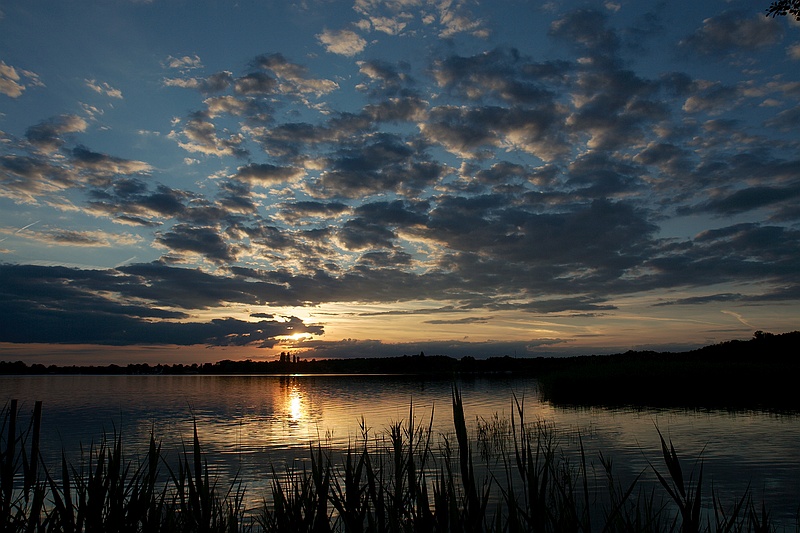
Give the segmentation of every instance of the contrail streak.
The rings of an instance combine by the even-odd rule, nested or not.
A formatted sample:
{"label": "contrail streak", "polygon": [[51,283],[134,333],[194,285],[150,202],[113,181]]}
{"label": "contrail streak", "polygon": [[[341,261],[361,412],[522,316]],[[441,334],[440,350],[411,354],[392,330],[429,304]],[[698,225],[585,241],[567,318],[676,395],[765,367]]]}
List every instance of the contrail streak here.
{"label": "contrail streak", "polygon": [[721,312],[725,314],[727,314],[734,317],[735,318],[744,325],[749,327],[751,328],[758,329],[754,326],[746,321],[741,315],[732,311],[726,310],[722,310]]}
{"label": "contrail streak", "polygon": [[15,235],[23,231],[40,222],[42,220],[38,220],[36,221],[31,223],[21,228],[20,228],[14,232]]}
{"label": "contrail streak", "polygon": [[137,258],[135,255],[115,265],[114,266],[113,268],[118,268],[124,265],[129,263]]}
{"label": "contrail streak", "polygon": [[[36,221],[31,223],[27,225],[16,230],[13,234],[14,235],[15,235],[23,231],[40,222],[42,220],[38,220]],[[9,238],[8,236],[1,239],[0,240],[1,243]]]}

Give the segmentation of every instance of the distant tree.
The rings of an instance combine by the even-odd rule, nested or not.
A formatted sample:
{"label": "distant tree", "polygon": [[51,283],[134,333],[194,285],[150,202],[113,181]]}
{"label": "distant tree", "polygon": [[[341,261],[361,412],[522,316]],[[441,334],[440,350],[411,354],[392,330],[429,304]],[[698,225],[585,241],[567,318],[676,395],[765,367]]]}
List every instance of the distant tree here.
{"label": "distant tree", "polygon": [[791,15],[798,21],[800,21],[800,0],[778,0],[772,2],[770,6],[767,9],[767,16],[773,16],[771,17]]}
{"label": "distant tree", "polygon": [[771,333],[765,332],[761,330],[759,330],[753,333],[753,340],[762,342],[772,338],[775,336]]}

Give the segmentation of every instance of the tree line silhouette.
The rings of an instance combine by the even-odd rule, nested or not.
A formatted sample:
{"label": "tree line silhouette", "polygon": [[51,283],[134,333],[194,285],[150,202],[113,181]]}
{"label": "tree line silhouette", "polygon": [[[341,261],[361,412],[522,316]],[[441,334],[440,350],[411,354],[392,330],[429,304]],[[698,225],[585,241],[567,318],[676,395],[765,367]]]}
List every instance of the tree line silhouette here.
{"label": "tree line silhouette", "polygon": [[715,408],[784,410],[800,410],[800,396],[794,392],[800,373],[800,331],[778,334],[756,331],[750,340],[732,340],[685,352],[630,351],[612,355],[591,355],[571,357],[519,357],[504,356],[482,359],[466,356],[459,359],[443,355],[416,354],[382,358],[306,359],[284,351],[277,361],[223,360],[215,363],[158,365],[140,364],[96,366],[50,366],[0,361],[0,374],[169,375],[287,375],[345,374],[350,375],[404,375],[427,379],[468,379],[472,377],[530,377],[538,379],[543,398],[556,404],[571,405],[699,406]]}

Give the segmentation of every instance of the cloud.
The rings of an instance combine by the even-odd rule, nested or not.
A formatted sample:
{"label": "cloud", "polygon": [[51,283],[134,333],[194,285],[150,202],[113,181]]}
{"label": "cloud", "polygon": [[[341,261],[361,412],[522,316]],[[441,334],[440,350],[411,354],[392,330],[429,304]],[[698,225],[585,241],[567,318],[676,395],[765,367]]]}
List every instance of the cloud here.
{"label": "cloud", "polygon": [[456,358],[468,356],[479,358],[510,356],[529,357],[539,355],[551,355],[548,347],[566,344],[567,341],[560,339],[536,339],[517,341],[493,341],[472,342],[461,340],[448,340],[442,341],[422,340],[410,342],[392,343],[375,340],[344,339],[337,341],[318,340],[314,339],[295,343],[294,348],[304,351],[303,359],[351,358],[412,355],[422,352],[428,355],[445,355]]}
{"label": "cloud", "polygon": [[363,268],[378,269],[385,269],[412,266],[415,262],[414,258],[409,254],[400,250],[367,251],[360,256],[358,260],[358,266]]}
{"label": "cloud", "polygon": [[158,225],[151,219],[180,217],[187,213],[189,209],[186,204],[192,199],[190,194],[161,185],[155,192],[149,191],[145,183],[135,178],[114,180],[113,187],[91,191],[88,209],[95,214],[105,214],[115,216],[119,219],[132,223],[138,222],[142,225]]}
{"label": "cloud", "polygon": [[408,22],[399,17],[384,17],[374,16],[369,18],[369,22],[371,29],[390,35],[397,35],[401,34],[408,24]]}
{"label": "cloud", "polygon": [[309,185],[309,193],[318,198],[356,198],[391,191],[413,194],[425,187],[434,183],[447,172],[447,168],[437,162],[425,160],[425,156],[416,152],[394,135],[384,134],[370,139],[369,143],[357,148],[344,148],[328,157],[328,170],[323,171],[317,181]]}
{"label": "cloud", "polygon": [[288,223],[294,225],[318,219],[328,220],[337,218],[344,213],[348,212],[350,208],[347,204],[340,202],[299,201],[301,202],[284,203],[280,205],[279,217]]}
{"label": "cloud", "polygon": [[156,234],[156,242],[168,248],[173,252],[180,254],[190,253],[200,255],[215,264],[231,263],[236,261],[237,255],[237,247],[230,244],[226,241],[216,228],[210,227],[203,227],[186,224],[177,224],[168,231]]}
{"label": "cloud", "polygon": [[764,125],[770,127],[783,131],[793,131],[800,120],[800,105],[784,110],[773,117],[770,118],[764,122]]}
{"label": "cloud", "polygon": [[737,102],[740,96],[738,90],[734,87],[727,86],[719,82],[701,82],[696,85],[697,89],[694,94],[688,97],[683,106],[683,111],[690,113],[694,113],[705,112],[714,115],[718,115],[734,106]]}
{"label": "cloud", "polygon": [[551,24],[549,34],[553,37],[571,45],[582,54],[586,54],[599,60],[608,60],[615,61],[620,45],[620,39],[614,30],[607,27],[609,14],[601,11],[592,9],[580,9],[571,11]]}
{"label": "cloud", "polygon": [[653,307],[669,306],[676,305],[704,305],[709,303],[737,301],[742,299],[743,295],[739,293],[722,293],[716,294],[683,298],[675,300],[660,302],[653,304]]}
{"label": "cloud", "polygon": [[247,97],[243,98],[231,95],[224,95],[222,96],[210,97],[203,101],[206,106],[206,112],[208,117],[212,119],[225,114],[244,117],[246,123],[258,126],[272,122],[272,115],[273,107],[268,102],[252,97]]}
{"label": "cloud", "polygon": [[441,106],[430,109],[428,122],[419,125],[421,132],[430,142],[440,144],[450,152],[460,157],[482,159],[492,157],[494,149],[503,148],[509,151],[520,149],[538,157],[544,161],[550,161],[567,152],[569,146],[566,139],[557,127],[559,118],[555,109],[513,109],[495,106],[472,107]]}
{"label": "cloud", "polygon": [[256,72],[237,78],[234,83],[234,89],[237,94],[250,96],[259,95],[266,95],[273,94],[276,90],[278,84],[276,79],[262,72]]}
{"label": "cloud", "polygon": [[[216,127],[208,114],[201,112],[194,112],[186,122],[181,133],[185,140],[178,140],[178,145],[188,152],[205,154],[219,157],[228,156],[236,156],[241,157],[247,154],[241,146],[244,140],[242,134],[232,133],[226,138],[218,138]],[[180,139],[180,134],[174,131],[170,133],[170,137]]]}
{"label": "cloud", "polygon": [[490,32],[483,20],[475,17],[468,7],[469,3],[462,0],[434,0],[430,1],[412,0],[392,0],[388,1],[356,0],[353,10],[365,17],[358,25],[360,29],[379,31],[389,35],[400,35],[413,34],[418,24],[434,28],[440,38],[449,39],[463,32],[479,38],[487,38]]}
{"label": "cloud", "polygon": [[25,142],[20,141],[13,145],[6,145],[11,153],[0,156],[0,167],[3,171],[0,181],[0,189],[6,196],[19,202],[47,204],[58,209],[74,209],[73,204],[61,194],[68,189],[73,189],[91,194],[98,189],[104,189],[110,186],[114,177],[149,174],[154,170],[147,162],[122,158],[94,151],[80,144],[67,148],[68,141],[74,141],[73,135],[85,132],[88,127],[86,120],[75,115],[61,115],[41,122],[26,129]]}
{"label": "cloud", "polygon": [[642,180],[644,173],[641,168],[610,156],[609,152],[601,151],[593,151],[572,160],[568,167],[566,184],[574,187],[573,194],[590,198],[611,198],[618,195],[623,196],[643,186]]}
{"label": "cloud", "polygon": [[800,60],[800,44],[796,44],[789,46],[786,51],[787,51],[787,55],[793,60]]}
{"label": "cloud", "polygon": [[105,82],[98,82],[93,79],[86,79],[85,82],[86,86],[93,90],[95,92],[99,94],[118,99],[122,99],[123,97],[121,90],[113,88],[112,86]]}
{"label": "cloud", "polygon": [[708,18],[703,21],[703,26],[687,37],[680,43],[682,47],[692,52],[707,55],[725,55],[739,51],[755,50],[767,47],[777,43],[783,38],[783,26],[771,18],[745,11],[727,11],[717,16]]}
{"label": "cloud", "polygon": [[784,203],[794,203],[794,199],[800,196],[800,184],[790,187],[757,186],[741,189],[729,194],[720,196],[696,207],[698,211],[709,211],[729,215],[772,206]]}
{"label": "cloud", "polygon": [[151,171],[152,167],[147,163],[142,161],[128,160],[100,153],[94,152],[83,146],[78,146],[71,151],[72,162],[78,167],[88,169],[101,174],[125,174],[146,173]]}
{"label": "cloud", "polygon": [[16,98],[20,96],[25,89],[25,86],[19,83],[20,77],[15,68],[8,65],[4,62],[0,61],[0,93],[4,94],[12,98]]}
{"label": "cloud", "polygon": [[253,63],[259,68],[272,71],[282,82],[279,87],[281,94],[312,94],[318,98],[339,89],[339,85],[331,80],[309,78],[307,68],[290,62],[280,53],[258,56]]}
{"label": "cloud", "polygon": [[475,17],[466,7],[466,3],[462,0],[450,1],[452,0],[439,0],[433,3],[438,15],[438,22],[441,27],[439,33],[439,37],[444,38],[450,38],[460,33],[469,33],[478,38],[487,38],[490,32],[484,25],[483,21]]}
{"label": "cloud", "polygon": [[54,164],[47,160],[38,156],[2,155],[0,159],[0,167],[3,171],[0,175],[0,189],[6,197],[26,203],[37,203],[37,199],[41,196],[60,192],[67,188],[78,186],[82,181],[79,175],[70,169]]}
{"label": "cloud", "polygon": [[88,126],[87,122],[82,118],[75,115],[60,115],[60,116],[49,119],[27,129],[25,135],[28,141],[37,148],[46,152],[53,152],[65,144],[63,137],[66,134],[84,132]]}
{"label": "cloud", "polygon": [[220,183],[219,188],[215,204],[226,214],[223,218],[230,220],[234,220],[237,216],[241,215],[245,216],[257,214],[259,207],[254,201],[253,195],[249,184],[233,180],[227,180]]}
{"label": "cloud", "polygon": [[326,29],[322,33],[317,35],[317,39],[325,48],[327,52],[345,56],[352,57],[362,52],[366,47],[367,43],[364,39],[354,32],[350,30],[330,30]]}
{"label": "cloud", "polygon": [[428,221],[427,212],[430,207],[429,203],[425,201],[416,201],[418,202],[399,200],[392,201],[379,201],[364,203],[355,209],[355,214],[361,219],[367,219],[373,223],[397,227],[409,227],[423,225]]}
{"label": "cloud", "polygon": [[363,92],[367,92],[370,96],[383,100],[390,98],[397,100],[402,99],[422,101],[416,90],[417,81],[406,71],[410,70],[410,65],[404,62],[394,64],[381,60],[374,59],[358,62],[359,72],[367,81],[358,85],[356,89]]}
{"label": "cloud", "polygon": [[615,305],[605,303],[605,299],[601,297],[583,296],[535,300],[524,305],[520,308],[529,312],[542,313],[557,313],[567,311],[608,311],[618,309]]}
{"label": "cloud", "polygon": [[363,219],[356,218],[346,221],[338,232],[339,238],[347,249],[352,250],[361,250],[387,248],[392,248],[397,235],[391,230],[382,225],[371,223]]}
{"label": "cloud", "polygon": [[492,319],[492,317],[466,317],[468,318],[454,319],[435,319],[423,321],[426,324],[443,325],[474,324],[472,323],[484,324],[489,323]]}
{"label": "cloud", "polygon": [[152,302],[155,307],[175,307],[186,310],[209,309],[229,303],[240,303],[250,305],[295,305],[299,302],[289,292],[278,275],[260,276],[257,272],[248,270],[231,277],[216,275],[193,268],[179,268],[160,263],[126,265],[105,276],[91,277],[87,280],[86,289],[93,291],[102,287],[125,298],[142,299]]}
{"label": "cloud", "polygon": [[12,154],[0,156],[0,166],[4,171],[0,180],[0,190],[15,200],[30,203],[38,203],[48,197],[51,203],[57,194],[71,188],[85,190],[109,187],[112,177],[139,174],[148,174],[153,170],[150,165],[142,161],[124,159],[93,151],[81,145],[66,150],[66,134],[83,132],[88,124],[77,116],[61,116],[41,123],[28,129],[26,135],[29,145],[22,145],[31,155],[18,155]]}
{"label": "cloud", "polygon": [[40,80],[38,75],[30,71],[24,70],[18,70],[14,67],[5,63],[4,61],[0,60],[0,94],[4,94],[11,98],[17,98],[30,86],[44,87],[44,85]]}
{"label": "cloud", "polygon": [[[251,136],[270,156],[295,163],[308,162],[308,156],[321,145],[338,145],[347,146],[363,142],[367,135],[373,131],[374,125],[367,116],[344,113],[332,115],[325,123],[317,125],[303,122],[289,122],[266,128],[255,128],[248,130]],[[319,162],[313,165],[319,169],[326,163]]]}
{"label": "cloud", "polygon": [[376,123],[383,122],[395,123],[404,122],[409,122],[424,123],[428,117],[428,103],[416,97],[395,98],[390,98],[377,104],[366,105],[363,111],[365,116]]}
{"label": "cloud", "polygon": [[[141,303],[123,303],[114,298],[99,294],[93,287],[105,283],[111,284],[120,274],[114,271],[82,271],[60,267],[44,267],[0,265],[4,281],[3,288],[4,305],[0,311],[0,336],[5,342],[20,343],[92,344],[107,345],[192,345],[273,347],[280,337],[300,333],[320,336],[324,331],[322,326],[308,325],[296,317],[256,317],[264,319],[252,322],[226,317],[203,322],[189,320],[185,313]],[[27,305],[32,295],[47,305],[35,306]],[[126,281],[133,281],[129,276]]]}
{"label": "cloud", "polygon": [[536,63],[522,56],[514,49],[493,49],[471,57],[453,56],[434,62],[433,74],[439,86],[471,100],[490,98],[512,105],[531,105],[548,106],[554,103],[556,94],[546,83],[559,83],[569,70],[569,64],[565,62]]}
{"label": "cloud", "polygon": [[166,87],[175,87],[193,89],[205,94],[209,94],[222,92],[232,85],[234,81],[232,72],[228,71],[222,71],[203,78],[166,78],[162,81]]}
{"label": "cloud", "polygon": [[645,262],[657,276],[653,280],[659,287],[686,286],[698,287],[707,284],[718,284],[738,280],[745,280],[767,282],[772,286],[779,286],[788,291],[797,286],[796,278],[798,266],[792,250],[800,244],[800,232],[781,226],[741,223],[717,229],[702,231],[687,243],[664,243],[659,252]]}
{"label": "cloud", "polygon": [[259,164],[254,163],[240,167],[235,175],[231,176],[235,179],[262,186],[268,186],[282,183],[299,181],[305,174],[305,170],[301,168],[287,167],[281,167],[269,164]]}
{"label": "cloud", "polygon": [[170,68],[182,70],[190,70],[203,68],[202,61],[198,55],[189,56],[188,54],[180,57],[168,56],[165,62],[165,65]]}
{"label": "cloud", "polygon": [[62,229],[51,229],[49,230],[36,232],[32,237],[36,241],[52,245],[85,247],[131,246],[140,244],[143,239],[138,236],[130,234],[115,234],[99,230],[89,231],[81,231]]}

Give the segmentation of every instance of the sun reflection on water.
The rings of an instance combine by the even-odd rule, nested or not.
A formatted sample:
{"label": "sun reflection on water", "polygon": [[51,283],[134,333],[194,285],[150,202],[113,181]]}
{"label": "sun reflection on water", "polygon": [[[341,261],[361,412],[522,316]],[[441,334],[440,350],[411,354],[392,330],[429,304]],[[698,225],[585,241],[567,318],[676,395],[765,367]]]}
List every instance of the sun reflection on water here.
{"label": "sun reflection on water", "polygon": [[306,412],[301,391],[300,391],[298,386],[294,385],[290,390],[288,400],[286,404],[286,410],[287,410],[290,423],[298,424],[305,418]]}

